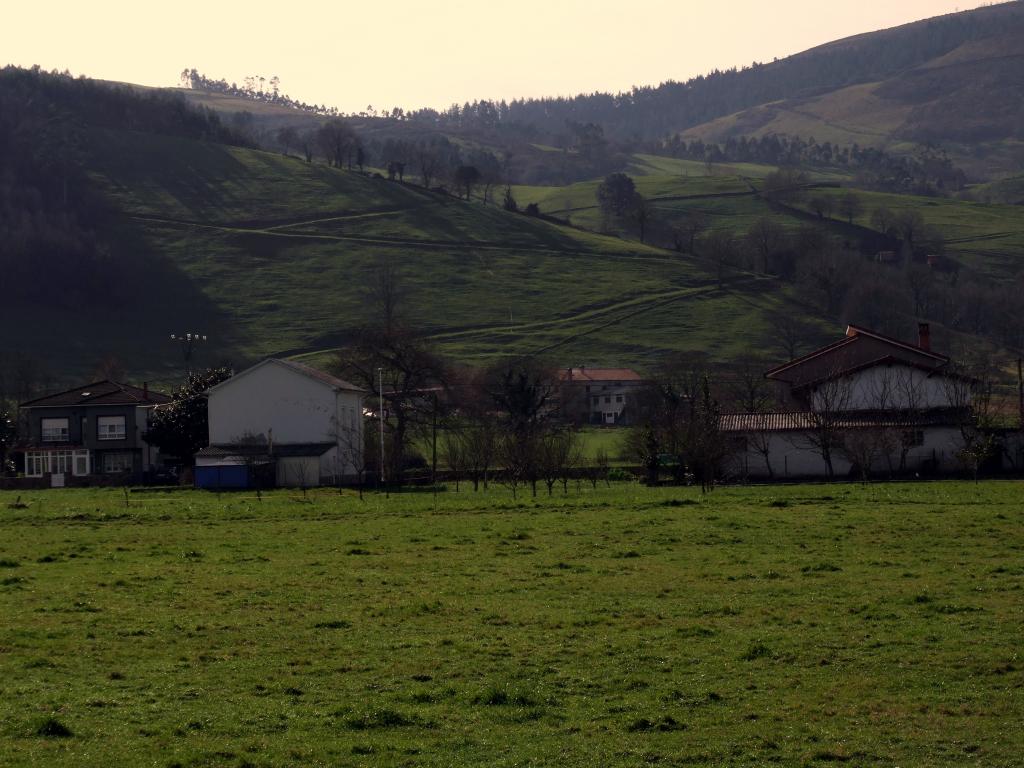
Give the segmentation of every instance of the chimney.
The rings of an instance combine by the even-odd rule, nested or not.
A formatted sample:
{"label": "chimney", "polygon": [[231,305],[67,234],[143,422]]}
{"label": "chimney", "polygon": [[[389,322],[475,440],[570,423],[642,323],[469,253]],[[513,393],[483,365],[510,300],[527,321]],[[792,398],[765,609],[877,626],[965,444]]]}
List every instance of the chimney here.
{"label": "chimney", "polygon": [[930,327],[929,323],[919,323],[919,342],[918,347],[926,351],[931,351],[930,340]]}
{"label": "chimney", "polygon": [[148,381],[143,381],[143,392],[144,400],[148,401],[149,399]]}

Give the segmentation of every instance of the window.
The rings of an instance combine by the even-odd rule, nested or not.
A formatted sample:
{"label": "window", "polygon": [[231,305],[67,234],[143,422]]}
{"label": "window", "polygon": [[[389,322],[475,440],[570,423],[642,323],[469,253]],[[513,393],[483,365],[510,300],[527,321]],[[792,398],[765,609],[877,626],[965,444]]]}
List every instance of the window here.
{"label": "window", "polygon": [[43,418],[41,421],[41,436],[43,442],[67,442],[69,438],[68,418]]}
{"label": "window", "polygon": [[923,430],[909,430],[904,433],[903,438],[903,443],[904,447],[920,447],[924,445],[924,434]]}
{"label": "window", "polygon": [[48,454],[40,453],[26,453],[26,475],[30,477],[41,477],[44,473],[44,462],[48,469]]}
{"label": "window", "polygon": [[610,404],[611,402],[611,397],[609,396],[605,396],[604,399],[605,404]]}
{"label": "window", "polygon": [[47,452],[30,452],[26,454],[26,475],[30,477],[41,477],[47,473],[69,473],[72,468],[72,451],[49,451]]}
{"label": "window", "polygon": [[97,440],[123,440],[126,436],[124,416],[99,416],[97,419]]}
{"label": "window", "polygon": [[600,398],[598,397],[594,397],[593,399],[593,403],[594,405],[598,405],[600,402]]}
{"label": "window", "polygon": [[133,465],[132,454],[128,452],[108,452],[103,454],[103,473],[112,474],[131,471]]}
{"label": "window", "polygon": [[616,403],[623,403],[623,395],[616,395]]}

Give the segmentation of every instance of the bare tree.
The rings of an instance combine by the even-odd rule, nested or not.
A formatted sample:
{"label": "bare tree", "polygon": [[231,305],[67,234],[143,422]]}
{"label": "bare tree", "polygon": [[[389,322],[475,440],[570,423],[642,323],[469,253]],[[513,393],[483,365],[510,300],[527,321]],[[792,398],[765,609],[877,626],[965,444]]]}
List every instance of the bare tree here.
{"label": "bare tree", "polygon": [[769,316],[768,321],[771,329],[766,343],[775,348],[780,350],[791,360],[797,357],[801,349],[805,348],[809,337],[809,333],[807,328],[800,319],[789,313],[783,312],[776,312]]}
{"label": "bare tree", "polygon": [[631,211],[632,217],[637,226],[639,235],[640,242],[644,244],[647,228],[654,215],[654,208],[643,196],[638,193],[634,197],[633,205]]}
{"label": "bare tree", "polygon": [[826,194],[818,194],[810,199],[809,204],[812,210],[817,214],[818,218],[823,220],[831,218],[833,207],[833,201],[832,197]]}
{"label": "bare tree", "polygon": [[388,475],[395,482],[401,482],[410,434],[430,411],[433,401],[429,395],[438,386],[444,386],[447,378],[447,365],[422,338],[404,323],[402,308],[403,290],[393,269],[386,264],[381,268],[372,296],[376,309],[376,320],[356,330],[354,343],[340,351],[334,369],[342,378],[352,381],[368,392],[374,403],[383,398],[387,417],[385,423],[391,441],[386,450],[390,466]]}
{"label": "bare tree", "polygon": [[996,377],[996,368],[991,359],[984,355],[978,355],[971,364],[952,363],[943,378],[944,394],[957,422],[960,446],[957,457],[977,483],[982,466],[996,454],[997,448],[994,431],[997,421],[997,414],[993,400]]}
{"label": "bare tree", "polygon": [[713,264],[718,287],[723,286],[725,276],[730,266],[736,264],[739,249],[735,239],[730,231],[723,229],[711,231],[703,240],[702,251]]}
{"label": "bare tree", "polygon": [[460,427],[450,426],[444,432],[442,439],[442,456],[455,484],[456,491],[458,491],[461,477],[467,465],[467,454],[465,437]]}
{"label": "bare tree", "polygon": [[298,131],[294,126],[284,126],[277,131],[276,137],[283,150],[283,154],[287,156],[292,148],[299,146],[300,141]]}
{"label": "bare tree", "polygon": [[848,223],[852,225],[854,218],[859,217],[863,211],[863,206],[860,197],[852,191],[848,191],[840,196],[838,211],[847,218]]}
{"label": "bare tree", "polygon": [[416,157],[419,170],[419,174],[424,188],[429,189],[441,163],[440,157],[431,145],[426,142],[421,141],[416,148]]}
{"label": "bare tree", "polygon": [[796,440],[810,446],[820,454],[827,468],[827,474],[830,479],[834,477],[834,460],[841,451],[846,431],[845,426],[852,400],[852,388],[850,379],[838,370],[828,373],[809,393],[808,401],[809,409],[806,414],[808,428],[799,435]]}
{"label": "bare tree", "polygon": [[[694,211],[690,210],[686,215],[680,228],[681,232],[686,237],[686,249],[688,253],[694,253],[695,243],[697,237],[708,228],[710,224],[709,217],[705,214],[699,211]],[[682,250],[678,244],[676,250]]]}
{"label": "bare tree", "polygon": [[761,217],[752,224],[747,233],[747,239],[760,258],[762,274],[769,274],[771,257],[781,248],[785,238],[785,232],[782,227],[769,217]]}
{"label": "bare tree", "polygon": [[350,148],[355,145],[356,139],[355,133],[349,125],[340,119],[331,119],[322,125],[316,132],[316,141],[329,165],[338,168],[342,168],[348,156]]}

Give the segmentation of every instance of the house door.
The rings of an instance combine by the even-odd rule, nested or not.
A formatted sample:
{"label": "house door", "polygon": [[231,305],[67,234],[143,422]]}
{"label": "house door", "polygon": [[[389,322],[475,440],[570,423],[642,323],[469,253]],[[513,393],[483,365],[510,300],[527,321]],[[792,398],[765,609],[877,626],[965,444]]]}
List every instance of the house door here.
{"label": "house door", "polygon": [[73,456],[73,465],[72,469],[73,475],[77,477],[89,475],[91,471],[90,452],[87,450],[75,450]]}

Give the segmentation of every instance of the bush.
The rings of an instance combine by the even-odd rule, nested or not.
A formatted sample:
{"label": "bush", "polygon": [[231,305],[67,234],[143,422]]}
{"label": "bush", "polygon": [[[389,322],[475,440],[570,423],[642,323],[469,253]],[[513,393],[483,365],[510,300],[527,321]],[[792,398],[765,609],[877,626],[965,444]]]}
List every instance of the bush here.
{"label": "bush", "polygon": [[67,738],[73,736],[73,732],[69,728],[54,717],[49,717],[40,723],[35,729],[34,733],[38,736],[48,738]]}

